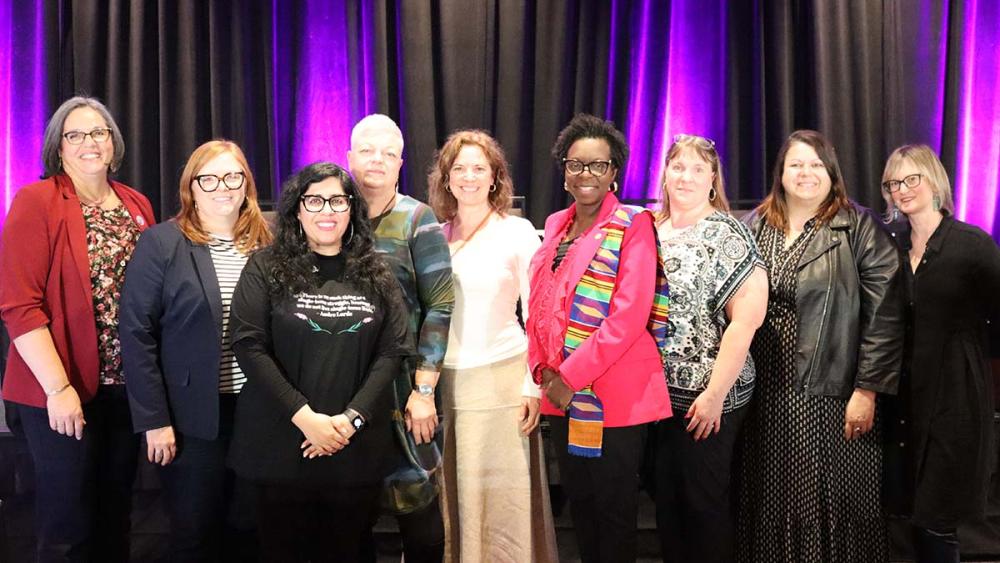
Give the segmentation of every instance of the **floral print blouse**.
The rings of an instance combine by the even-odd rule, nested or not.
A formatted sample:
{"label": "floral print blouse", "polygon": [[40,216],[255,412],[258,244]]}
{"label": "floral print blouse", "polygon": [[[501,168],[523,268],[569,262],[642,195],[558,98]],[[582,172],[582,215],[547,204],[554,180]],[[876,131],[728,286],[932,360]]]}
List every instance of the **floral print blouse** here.
{"label": "floral print blouse", "polygon": [[123,204],[107,210],[81,203],[87,234],[87,246],[90,268],[94,313],[98,338],[99,384],[124,384],[121,362],[121,352],[118,331],[118,309],[126,266],[131,257],[140,231]]}

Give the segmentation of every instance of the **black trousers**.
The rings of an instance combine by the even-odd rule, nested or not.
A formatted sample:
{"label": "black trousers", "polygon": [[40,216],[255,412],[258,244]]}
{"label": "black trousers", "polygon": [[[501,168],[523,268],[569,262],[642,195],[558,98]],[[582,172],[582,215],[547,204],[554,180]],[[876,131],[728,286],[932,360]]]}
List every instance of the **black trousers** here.
{"label": "black trousers", "polygon": [[731,479],[735,444],[747,412],[745,407],[723,415],[719,433],[697,442],[686,429],[689,420],[680,414],[655,424],[655,466],[654,470],[656,515],[663,560],[667,562],[723,563],[735,560],[736,529],[731,490]]}
{"label": "black trousers", "polygon": [[39,563],[61,561],[84,562],[127,562],[129,558],[129,540],[131,497],[137,462],[139,437],[133,433],[127,399],[123,385],[102,385],[94,399],[83,406],[86,425],[81,440],[58,434],[49,428],[47,409],[20,405],[16,406],[34,466],[37,557]]}
{"label": "black trousers", "polygon": [[356,562],[362,560],[362,546],[378,511],[378,500],[381,484],[367,487],[315,489],[290,485],[259,485],[258,490],[258,514],[261,561],[278,563],[307,562]]}
{"label": "black trousers", "polygon": [[402,540],[404,557],[407,562],[426,563],[439,563],[443,559],[445,538],[443,521],[439,498],[423,509],[409,514],[396,516]]}
{"label": "black trousers", "polygon": [[[426,563],[439,563],[443,560],[444,554],[445,533],[440,505],[440,497],[437,497],[429,506],[409,514],[395,516],[401,537],[404,556],[407,562]],[[368,563],[374,563],[377,559],[377,552],[373,532],[371,528],[374,524],[373,520],[364,540],[362,550],[363,555],[362,560]]]}
{"label": "black trousers", "polygon": [[647,431],[647,425],[603,429],[602,456],[595,459],[570,455],[567,450],[568,421],[565,417],[547,416],[559,466],[560,479],[569,499],[571,516],[582,561],[588,563],[633,562],[637,555],[637,518],[639,487],[639,473]]}
{"label": "black trousers", "polygon": [[178,562],[242,561],[254,559],[256,549],[254,515],[256,511],[255,492],[249,483],[237,477],[234,472],[226,467],[226,456],[231,437],[237,394],[220,394],[220,413],[219,434],[215,440],[205,440],[177,433],[177,455],[171,463],[158,469],[164,492],[164,500],[171,527],[170,548],[171,560]]}

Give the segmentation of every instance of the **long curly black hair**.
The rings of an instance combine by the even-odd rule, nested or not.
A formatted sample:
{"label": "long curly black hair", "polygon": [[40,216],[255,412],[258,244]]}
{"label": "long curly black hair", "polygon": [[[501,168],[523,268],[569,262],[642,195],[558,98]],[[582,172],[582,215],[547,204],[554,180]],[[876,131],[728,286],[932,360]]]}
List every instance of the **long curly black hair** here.
{"label": "long curly black hair", "polygon": [[331,177],[338,178],[346,195],[351,196],[350,212],[350,222],[341,252],[345,254],[345,281],[356,283],[365,292],[381,298],[387,295],[395,281],[383,257],[375,251],[373,234],[368,216],[368,207],[354,180],[346,170],[335,164],[327,162],[316,162],[298,171],[283,184],[282,193],[277,206],[277,227],[273,245],[266,250],[272,254],[273,264],[270,277],[273,281],[272,291],[278,298],[289,297],[320,285],[320,281],[314,270],[316,259],[309,247],[298,218],[301,197],[311,185]]}

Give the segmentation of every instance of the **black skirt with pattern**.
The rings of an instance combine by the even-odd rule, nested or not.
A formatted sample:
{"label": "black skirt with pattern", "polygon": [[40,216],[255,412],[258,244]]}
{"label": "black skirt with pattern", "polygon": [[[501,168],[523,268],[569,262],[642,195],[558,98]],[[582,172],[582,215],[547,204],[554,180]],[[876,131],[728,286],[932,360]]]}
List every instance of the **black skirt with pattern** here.
{"label": "black skirt with pattern", "polygon": [[795,307],[798,261],[816,229],[808,223],[805,232],[788,248],[784,249],[784,234],[770,226],[763,229],[758,241],[771,280],[766,322],[757,332],[751,349],[757,368],[757,384],[752,408],[745,427],[738,478],[739,531],[738,558],[740,562],[853,562],[886,561],[887,541],[880,501],[881,456],[878,419],[874,429],[859,439],[847,443],[844,436],[845,399],[804,394],[795,385],[795,354],[798,322]]}

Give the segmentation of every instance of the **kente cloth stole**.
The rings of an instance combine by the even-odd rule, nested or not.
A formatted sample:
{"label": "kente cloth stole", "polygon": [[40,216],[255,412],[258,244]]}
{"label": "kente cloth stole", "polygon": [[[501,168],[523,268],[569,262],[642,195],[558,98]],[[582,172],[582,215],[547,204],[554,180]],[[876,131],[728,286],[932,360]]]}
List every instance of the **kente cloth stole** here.
{"label": "kente cloth stole", "polygon": [[[594,257],[578,283],[572,298],[569,321],[564,342],[563,355],[564,360],[596,331],[609,313],[611,299],[615,291],[622,243],[625,230],[630,226],[635,215],[646,210],[633,206],[622,206],[613,215],[610,221],[601,229],[605,236]],[[589,386],[574,394],[568,412],[569,420],[568,453],[582,457],[600,457],[602,449],[604,415],[602,403]],[[656,289],[647,327],[656,342],[663,362],[669,303],[669,292],[662,264],[662,256],[657,259]],[[658,256],[660,252],[657,238]]]}

